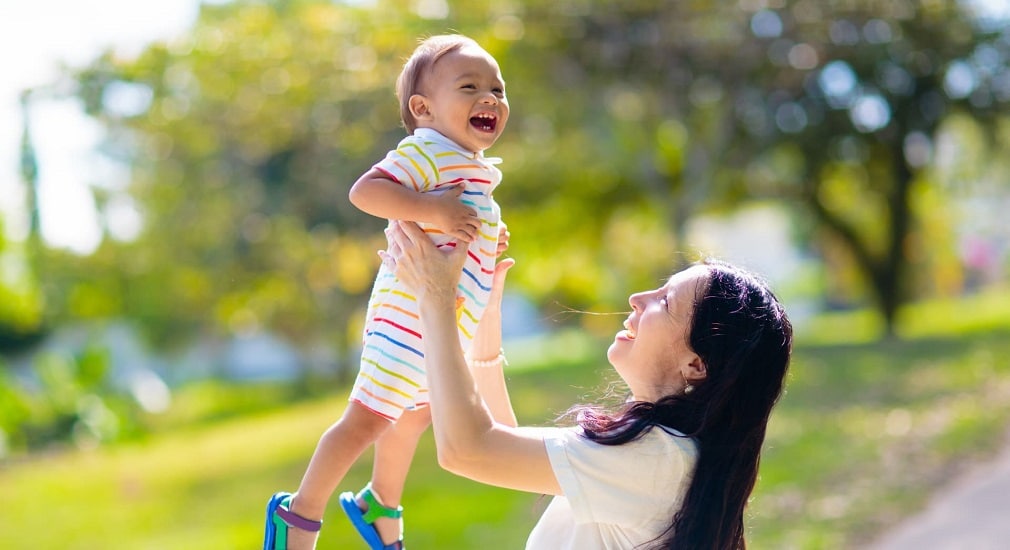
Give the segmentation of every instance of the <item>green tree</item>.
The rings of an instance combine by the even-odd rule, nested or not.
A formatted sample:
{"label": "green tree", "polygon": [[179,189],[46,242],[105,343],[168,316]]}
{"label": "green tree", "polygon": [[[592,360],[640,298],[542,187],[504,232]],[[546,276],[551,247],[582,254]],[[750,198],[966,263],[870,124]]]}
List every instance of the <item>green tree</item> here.
{"label": "green tree", "polygon": [[345,194],[353,173],[365,169],[368,155],[395,130],[395,109],[389,108],[386,121],[375,121],[373,103],[389,103],[391,76],[374,65],[403,46],[395,41],[360,41],[358,35],[373,27],[368,11],[318,2],[242,3],[203,7],[193,31],[170,43],[152,45],[135,60],[121,60],[108,53],[80,73],[80,94],[91,114],[106,123],[112,138],[109,148],[129,161],[133,176],[128,191],[141,207],[145,229],[135,243],[105,245],[94,257],[96,272],[119,271],[121,277],[93,281],[85,296],[122,295],[122,312],[144,323],[155,340],[165,345],[204,330],[231,333],[269,327],[302,344],[325,339],[346,350],[349,336],[337,330],[360,305],[353,299],[368,291],[376,243],[359,239],[377,227],[349,205]]}
{"label": "green tree", "polygon": [[340,349],[347,349],[376,264],[381,222],[357,212],[345,199],[350,182],[403,136],[391,88],[401,63],[420,36],[454,30],[473,36],[500,60],[514,113],[504,136],[489,154],[504,157],[505,180],[497,194],[513,233],[513,253],[523,265],[513,280],[542,302],[557,300],[574,307],[615,307],[629,287],[650,285],[675,266],[669,250],[687,250],[685,224],[699,212],[731,208],[755,197],[775,197],[793,206],[815,230],[810,238],[829,256],[857,266],[890,328],[909,282],[907,243],[916,235],[915,188],[931,185],[925,170],[940,127],[955,110],[983,124],[1000,114],[1008,97],[1007,39],[990,28],[978,27],[955,0],[932,2],[779,2],[773,10],[748,3],[567,1],[414,3],[401,0],[355,5],[308,0],[205,5],[192,32],[167,44],[154,44],[134,60],[106,54],[78,73],[80,98],[109,131],[112,151],[131,164],[130,194],[142,209],[145,230],[134,243],[106,242],[92,260],[93,281],[74,280],[68,271],[63,288],[79,312],[102,313],[100,295],[120,295],[117,311],[143,321],[161,342],[207,329],[229,332],[269,327],[303,343],[331,337]]}
{"label": "green tree", "polygon": [[3,235],[3,226],[0,222],[0,266],[4,266],[0,272],[0,354],[19,351],[36,343],[43,335],[45,331],[43,320],[43,303],[40,291],[30,270],[24,254],[15,243],[8,242]]}
{"label": "green tree", "polygon": [[559,106],[553,117],[558,135],[575,141],[594,131],[598,139],[585,147],[587,159],[573,166],[602,176],[612,185],[592,186],[593,176],[559,178],[558,194],[594,200],[592,232],[605,233],[621,204],[640,203],[639,214],[653,208],[668,219],[675,239],[693,211],[735,204],[757,197],[773,197],[789,203],[816,230],[811,238],[829,257],[838,257],[861,273],[890,334],[893,330],[897,311],[917,284],[910,265],[912,243],[921,238],[915,199],[937,181],[929,170],[938,134],[952,113],[967,117],[992,130],[1010,101],[1010,41],[1001,27],[973,16],[965,2],[826,1],[794,0],[763,9],[764,4],[609,2],[535,4],[524,20],[549,22],[537,40],[519,45],[541,52],[539,77],[527,75],[527,81],[548,81]]}
{"label": "green tree", "polygon": [[16,351],[29,347],[41,339],[46,330],[44,317],[42,293],[38,286],[38,259],[41,252],[38,215],[36,203],[37,165],[27,122],[29,95],[26,91],[20,98],[22,114],[26,118],[22,132],[20,159],[20,169],[23,182],[26,186],[30,219],[29,238],[26,243],[11,242],[7,239],[3,221],[0,217],[0,353]]}
{"label": "green tree", "polygon": [[[68,315],[98,317],[121,314],[141,322],[158,344],[170,345],[202,332],[233,333],[268,327],[305,346],[324,341],[345,352],[359,336],[364,304],[378,261],[374,251],[384,245],[381,221],[357,211],[346,198],[352,182],[403,137],[393,87],[402,62],[422,35],[482,25],[490,15],[477,5],[445,20],[414,12],[409,2],[392,2],[383,7],[359,7],[324,1],[242,2],[202,6],[195,28],[169,43],[153,44],[135,59],[122,59],[108,52],[77,73],[79,92],[89,114],[104,123],[110,138],[105,148],[129,164],[132,179],[126,193],[139,205],[145,225],[136,241],[121,244],[109,238],[86,264],[57,275]],[[115,192],[104,189],[100,204],[116,199]],[[96,276],[83,279],[76,270],[81,268]]]}
{"label": "green tree", "polygon": [[768,143],[771,154],[791,157],[792,173],[765,183],[783,195],[797,199],[829,237],[843,246],[864,276],[889,333],[893,333],[897,310],[910,296],[915,284],[911,247],[922,230],[917,221],[926,213],[916,211],[917,188],[937,184],[928,170],[942,125],[953,114],[963,114],[992,129],[1010,100],[1010,70],[1007,65],[1010,42],[1002,31],[972,17],[966,3],[953,1],[921,3],[867,2],[831,2],[816,4],[796,0],[776,10],[761,10],[750,16],[750,48],[761,48],[768,55],[749,71],[751,85],[733,99],[755,118],[746,126],[755,143]]}

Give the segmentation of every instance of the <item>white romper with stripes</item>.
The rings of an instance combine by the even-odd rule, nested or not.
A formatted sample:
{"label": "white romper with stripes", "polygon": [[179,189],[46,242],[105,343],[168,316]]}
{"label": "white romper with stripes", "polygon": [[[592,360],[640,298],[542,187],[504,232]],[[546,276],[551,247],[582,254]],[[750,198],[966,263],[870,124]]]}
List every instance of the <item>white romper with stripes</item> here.
{"label": "white romper with stripes", "polygon": [[[475,210],[481,222],[478,238],[469,245],[468,256],[457,289],[457,325],[463,350],[467,350],[486,306],[493,276],[501,215],[492,193],[501,180],[501,171],[495,166],[501,159],[489,158],[465,150],[435,130],[419,127],[374,167],[393,181],[420,193],[443,192],[449,187],[460,184],[465,186],[461,201]],[[363,344],[359,372],[349,398],[391,421],[397,420],[403,411],[428,405],[428,392],[416,297],[382,264],[377,275],[370,298],[363,334]],[[420,223],[421,227],[438,247],[453,246],[454,239],[428,224]]]}

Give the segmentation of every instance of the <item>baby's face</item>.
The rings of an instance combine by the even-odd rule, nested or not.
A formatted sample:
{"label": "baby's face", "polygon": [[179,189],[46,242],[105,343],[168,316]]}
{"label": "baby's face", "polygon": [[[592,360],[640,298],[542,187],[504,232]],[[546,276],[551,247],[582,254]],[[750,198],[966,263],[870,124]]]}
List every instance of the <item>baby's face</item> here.
{"label": "baby's face", "polygon": [[484,49],[468,45],[442,56],[434,65],[430,74],[426,75],[420,85],[420,95],[425,97],[428,112],[417,118],[417,126],[435,129],[465,149],[475,152],[483,151],[495,143],[505,127],[509,116],[509,107],[505,92],[505,86],[498,63]]}

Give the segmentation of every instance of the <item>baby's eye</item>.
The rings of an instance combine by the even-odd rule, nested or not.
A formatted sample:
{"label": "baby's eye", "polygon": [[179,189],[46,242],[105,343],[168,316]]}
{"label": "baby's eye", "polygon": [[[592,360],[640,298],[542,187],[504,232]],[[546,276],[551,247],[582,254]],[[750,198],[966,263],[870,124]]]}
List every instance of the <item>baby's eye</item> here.
{"label": "baby's eye", "polygon": [[493,88],[492,91],[496,94],[503,96],[505,95],[505,92],[503,88]]}
{"label": "baby's eye", "polygon": [[460,87],[463,89],[476,89],[476,86],[473,84],[464,84]]}

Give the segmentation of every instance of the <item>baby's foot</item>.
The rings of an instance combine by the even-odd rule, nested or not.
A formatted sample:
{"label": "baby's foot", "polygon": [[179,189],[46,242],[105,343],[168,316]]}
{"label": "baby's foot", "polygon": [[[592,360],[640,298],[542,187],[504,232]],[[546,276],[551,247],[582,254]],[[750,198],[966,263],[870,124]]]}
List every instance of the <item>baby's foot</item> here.
{"label": "baby's foot", "polygon": [[288,531],[287,550],[314,550],[316,546],[316,542],[318,537],[318,533],[312,533],[295,528],[289,527]]}
{"label": "baby's foot", "polygon": [[[375,519],[373,525],[381,540],[384,545],[389,545],[400,540],[402,533],[402,519],[380,517]],[[356,498],[356,502],[362,513],[366,513],[369,505],[360,498]]]}
{"label": "baby's foot", "polygon": [[[289,526],[287,532],[287,550],[315,550],[317,540],[319,535],[318,531],[315,532],[303,530],[293,526]],[[290,505],[290,511],[304,518],[309,519],[309,517],[305,512],[298,509],[296,499],[292,498]]]}

